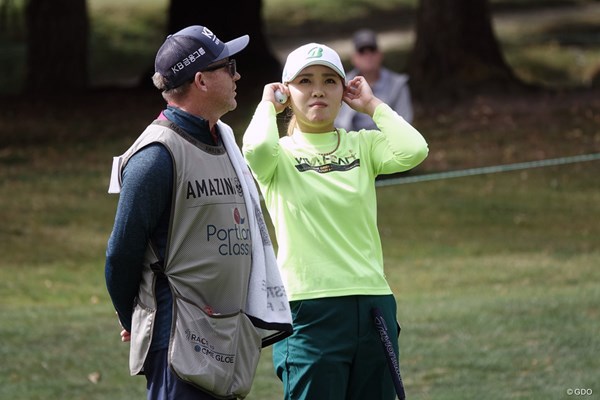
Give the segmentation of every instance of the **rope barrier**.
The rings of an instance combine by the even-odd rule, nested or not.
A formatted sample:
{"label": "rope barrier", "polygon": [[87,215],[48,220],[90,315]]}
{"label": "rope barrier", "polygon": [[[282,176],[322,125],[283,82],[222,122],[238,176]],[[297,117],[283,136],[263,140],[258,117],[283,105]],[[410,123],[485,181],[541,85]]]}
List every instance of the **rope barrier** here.
{"label": "rope barrier", "polygon": [[527,169],[576,163],[590,161],[600,160],[600,153],[574,156],[519,163],[501,165],[450,171],[412,176],[377,180],[375,185],[380,187],[387,186],[437,180],[463,177]]}

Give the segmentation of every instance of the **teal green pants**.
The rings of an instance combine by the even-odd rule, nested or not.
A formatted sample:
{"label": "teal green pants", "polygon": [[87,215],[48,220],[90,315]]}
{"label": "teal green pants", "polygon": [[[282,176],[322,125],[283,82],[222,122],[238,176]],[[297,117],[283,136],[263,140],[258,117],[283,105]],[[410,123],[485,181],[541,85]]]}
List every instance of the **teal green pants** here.
{"label": "teal green pants", "polygon": [[395,391],[381,342],[371,316],[371,307],[379,307],[386,321],[389,336],[398,356],[398,327],[396,317],[396,302],[392,294],[388,296],[350,296],[296,301],[290,302],[292,313],[294,330],[291,336],[275,344],[273,350],[273,360],[275,369],[284,386],[284,396],[286,400],[351,400],[396,399]]}

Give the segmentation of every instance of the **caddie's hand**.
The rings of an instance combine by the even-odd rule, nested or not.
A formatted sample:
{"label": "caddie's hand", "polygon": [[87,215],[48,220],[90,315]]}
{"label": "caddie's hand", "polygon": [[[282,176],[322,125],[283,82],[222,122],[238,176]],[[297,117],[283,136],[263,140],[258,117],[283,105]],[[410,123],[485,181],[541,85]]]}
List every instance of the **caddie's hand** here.
{"label": "caddie's hand", "polygon": [[117,314],[117,319],[122,329],[120,333],[122,343],[123,342],[128,342],[132,339],[131,338],[130,332],[123,328],[123,325],[122,325],[117,312],[114,313]]}
{"label": "caddie's hand", "polygon": [[358,112],[364,113],[373,116],[375,109],[382,101],[378,98],[374,96],[371,88],[365,78],[361,76],[357,76],[350,80],[347,85],[343,95],[343,101],[347,103],[351,108]]}
{"label": "caddie's hand", "polygon": [[123,329],[120,334],[122,343],[123,342],[130,342],[131,338],[131,334],[127,330]]}
{"label": "caddie's hand", "polygon": [[[262,101],[269,101],[273,103],[275,107],[276,112],[279,113],[283,111],[289,103],[289,90],[287,86],[281,83],[271,83],[264,86]],[[282,103],[277,99],[276,94],[277,90],[278,91],[287,97],[286,101]]]}

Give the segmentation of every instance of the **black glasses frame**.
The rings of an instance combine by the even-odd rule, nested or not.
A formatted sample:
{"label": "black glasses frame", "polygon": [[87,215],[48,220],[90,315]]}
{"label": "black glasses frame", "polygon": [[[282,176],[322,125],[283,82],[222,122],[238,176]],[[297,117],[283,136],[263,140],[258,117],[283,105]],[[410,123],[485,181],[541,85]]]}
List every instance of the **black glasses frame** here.
{"label": "black glasses frame", "polygon": [[223,68],[227,67],[227,70],[229,74],[232,78],[236,75],[237,71],[236,60],[231,58],[228,62],[203,69],[201,72],[214,71]]}
{"label": "black glasses frame", "polygon": [[374,46],[366,46],[359,49],[358,48],[358,53],[363,54],[370,53],[374,53],[378,51],[378,48]]}

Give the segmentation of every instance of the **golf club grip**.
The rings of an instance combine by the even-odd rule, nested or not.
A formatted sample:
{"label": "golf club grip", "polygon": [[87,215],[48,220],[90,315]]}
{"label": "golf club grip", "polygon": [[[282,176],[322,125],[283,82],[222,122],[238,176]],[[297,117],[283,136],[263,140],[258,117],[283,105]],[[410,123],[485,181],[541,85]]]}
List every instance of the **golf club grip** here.
{"label": "golf club grip", "polygon": [[384,354],[390,371],[397,396],[400,400],[404,400],[406,397],[400,373],[399,364],[392,344],[388,334],[384,318],[378,307],[372,307],[371,312],[376,330],[377,329],[382,345]]}

